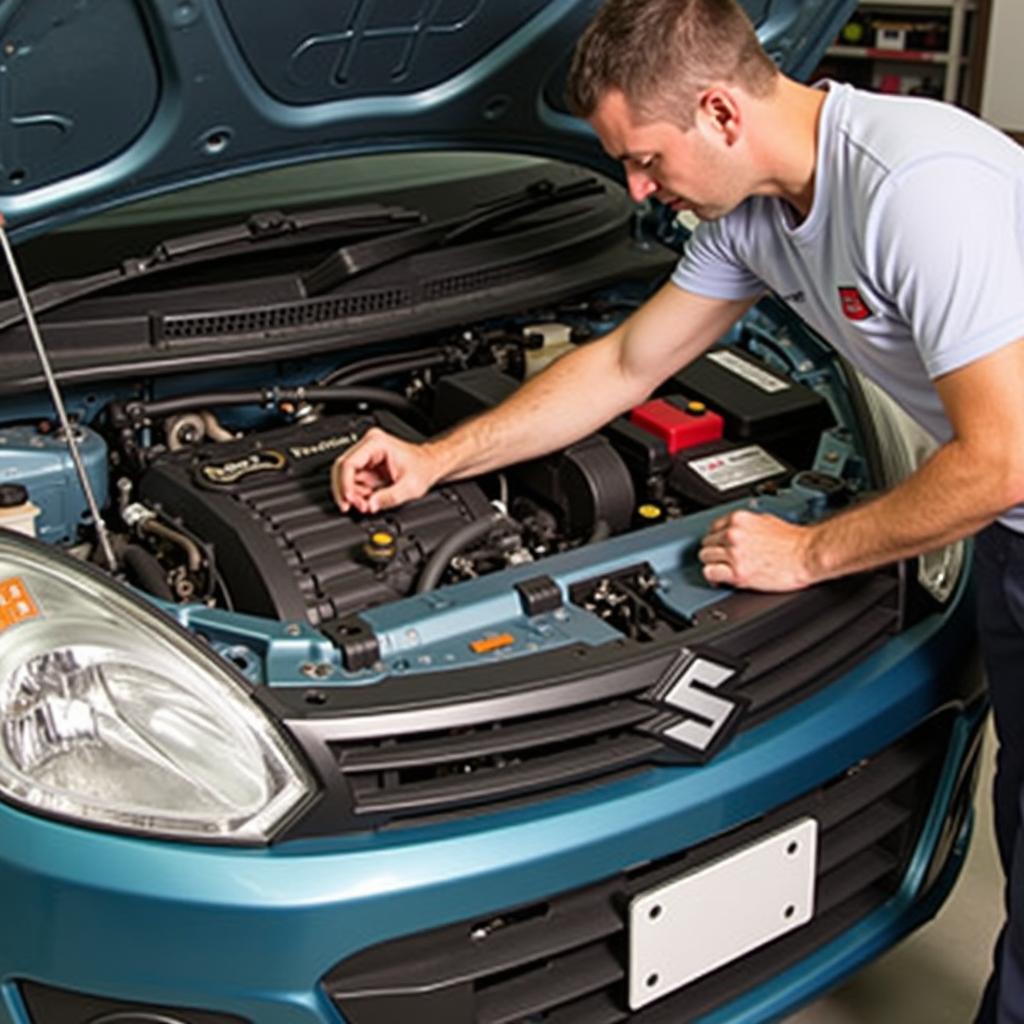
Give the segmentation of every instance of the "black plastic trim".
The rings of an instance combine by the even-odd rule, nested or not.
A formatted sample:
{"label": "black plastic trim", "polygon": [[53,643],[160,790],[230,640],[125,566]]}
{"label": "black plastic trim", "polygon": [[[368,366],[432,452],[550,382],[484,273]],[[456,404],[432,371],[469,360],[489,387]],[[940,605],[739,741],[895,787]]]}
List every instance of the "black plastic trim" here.
{"label": "black plastic trim", "polygon": [[[932,801],[949,745],[951,715],[931,719],[899,742],[786,805],[694,847],[586,887],[523,906],[496,909],[492,913],[371,947],[338,964],[322,980],[328,995],[351,1024],[389,1024],[419,1018],[455,1024],[510,1024],[535,1017],[554,1024],[679,1024],[699,1018],[803,959],[890,899],[898,890]],[[819,852],[814,917],[810,923],[727,965],[637,1013],[629,1013],[625,999],[627,906],[634,896],[739,849],[805,816],[817,819]]]}

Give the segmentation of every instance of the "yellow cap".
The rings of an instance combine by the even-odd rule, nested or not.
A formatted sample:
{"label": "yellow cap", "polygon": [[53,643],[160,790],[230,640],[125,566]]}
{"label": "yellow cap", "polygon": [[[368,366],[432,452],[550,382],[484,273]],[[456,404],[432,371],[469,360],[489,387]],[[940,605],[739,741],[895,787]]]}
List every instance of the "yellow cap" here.
{"label": "yellow cap", "polygon": [[370,541],[377,546],[387,546],[393,544],[395,540],[394,536],[388,532],[384,531],[378,531],[371,534]]}
{"label": "yellow cap", "polygon": [[639,506],[637,510],[639,516],[646,519],[656,519],[661,517],[663,511],[661,507],[652,503],[644,503]]}
{"label": "yellow cap", "polygon": [[696,400],[692,400],[687,402],[687,411],[693,414],[703,414],[708,409],[704,403]]}

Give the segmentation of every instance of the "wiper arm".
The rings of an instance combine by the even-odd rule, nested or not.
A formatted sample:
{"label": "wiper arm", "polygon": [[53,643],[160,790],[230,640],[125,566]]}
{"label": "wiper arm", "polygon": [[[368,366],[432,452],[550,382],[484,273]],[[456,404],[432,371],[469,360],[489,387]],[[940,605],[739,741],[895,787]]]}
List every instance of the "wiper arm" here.
{"label": "wiper arm", "polygon": [[[49,283],[33,289],[29,294],[34,311],[38,315],[87,297],[96,295],[125,282],[176,267],[222,259],[237,251],[248,251],[250,246],[266,244],[268,249],[312,230],[329,231],[333,230],[386,236],[396,232],[404,234],[413,225],[422,224],[426,218],[421,212],[404,207],[379,204],[367,204],[337,208],[327,208],[286,214],[276,211],[254,214],[245,221],[204,232],[181,236],[161,242],[147,256],[128,258],[118,267],[81,277]],[[16,298],[0,302],[0,332],[18,323],[24,318]]]}
{"label": "wiper arm", "polygon": [[383,232],[402,230],[424,222],[425,218],[421,212],[403,207],[368,204],[361,206],[322,209],[285,214],[280,211],[268,211],[252,215],[244,222],[190,235],[182,236],[161,243],[154,249],[151,259],[158,260],[174,259],[201,253],[209,253],[241,243],[252,243],[294,235],[314,229],[338,229]]}
{"label": "wiper arm", "polygon": [[606,188],[595,178],[590,178],[555,187],[547,178],[531,183],[526,189],[504,197],[457,217],[416,227],[394,234],[351,244],[338,249],[301,278],[305,294],[310,297],[325,293],[357,275],[376,269],[405,257],[439,246],[454,244],[520,216],[604,192]]}

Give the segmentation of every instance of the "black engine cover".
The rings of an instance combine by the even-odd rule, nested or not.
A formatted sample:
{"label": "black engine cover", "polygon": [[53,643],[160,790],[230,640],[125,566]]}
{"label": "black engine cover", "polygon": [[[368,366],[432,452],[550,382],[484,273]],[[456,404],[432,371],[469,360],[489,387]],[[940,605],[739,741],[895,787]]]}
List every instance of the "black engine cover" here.
{"label": "black engine cover", "polygon": [[[343,415],[260,433],[236,442],[210,443],[162,456],[140,480],[140,498],[181,523],[211,543],[216,565],[235,610],[321,626],[371,606],[392,601],[409,593],[425,560],[445,537],[462,525],[493,510],[479,487],[469,481],[439,488],[423,498],[377,516],[341,515],[330,494],[329,468],[335,457],[354,443],[374,423],[416,441],[408,426],[385,412],[373,416]],[[396,554],[385,564],[375,563],[364,553],[369,536],[384,529],[396,538]]]}

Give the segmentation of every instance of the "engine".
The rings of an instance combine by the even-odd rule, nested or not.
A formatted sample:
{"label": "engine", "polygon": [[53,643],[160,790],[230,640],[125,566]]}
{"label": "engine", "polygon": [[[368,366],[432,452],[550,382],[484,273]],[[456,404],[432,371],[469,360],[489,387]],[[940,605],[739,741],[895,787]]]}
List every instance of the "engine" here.
{"label": "engine", "polygon": [[[418,355],[376,359],[338,383],[294,389],[300,400],[286,399],[286,388],[254,393],[212,393],[112,406],[102,423],[82,427],[81,444],[96,491],[116,494],[116,512],[109,517],[120,563],[128,581],[164,600],[202,603],[283,621],[309,623],[338,638],[359,629],[358,612],[425,590],[492,572],[779,486],[799,475],[833,499],[842,494],[842,483],[810,472],[822,434],[835,425],[826,399],[735,346],[714,350],[666,383],[658,395],[593,434],[558,452],[477,480],[441,485],[421,499],[378,515],[341,514],[330,495],[330,465],[374,424],[414,442],[495,406],[516,389],[530,368],[507,355],[529,356],[531,333],[501,330],[485,345],[433,347]],[[80,489],[66,485],[70,467],[60,440],[25,425],[0,433],[0,476],[25,484],[31,497],[50,510],[37,524],[43,538],[70,546],[87,515]],[[591,599],[614,610],[626,589],[642,604],[644,587],[623,579]],[[246,406],[257,414],[228,430],[219,419],[228,405]],[[540,332],[559,352],[570,347],[567,330]],[[47,486],[63,494],[67,508],[47,499]],[[360,388],[364,379],[385,382],[389,387]]]}
{"label": "engine", "polygon": [[332,498],[329,483],[329,465],[375,423],[413,439],[410,428],[382,412],[376,416],[328,416],[308,424],[295,424],[228,443],[209,444],[164,455],[140,478],[139,497],[146,507],[183,525],[203,541],[214,560],[228,602],[234,610],[323,626],[361,609],[390,601],[409,593],[433,552],[448,536],[494,511],[479,486],[469,482],[439,488],[420,500],[377,517],[341,516]]}

